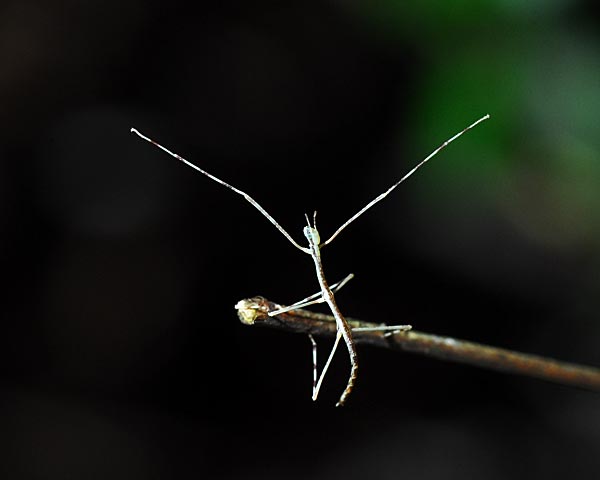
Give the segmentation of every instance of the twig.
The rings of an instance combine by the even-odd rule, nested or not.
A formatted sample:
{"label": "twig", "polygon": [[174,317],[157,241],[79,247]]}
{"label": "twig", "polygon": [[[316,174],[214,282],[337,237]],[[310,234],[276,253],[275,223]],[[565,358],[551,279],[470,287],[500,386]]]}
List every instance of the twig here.
{"label": "twig", "polygon": [[[417,353],[433,357],[526,376],[534,377],[560,384],[578,387],[600,392],[600,369],[556,360],[452,338],[439,336],[413,330],[405,332],[354,331],[355,343],[372,345],[380,347]],[[300,309],[293,310],[271,317],[266,313],[282,306],[261,297],[240,300],[236,306],[240,320],[247,325],[262,325],[299,333],[334,337],[336,333],[335,317]],[[382,325],[345,317],[352,328],[370,328]]]}

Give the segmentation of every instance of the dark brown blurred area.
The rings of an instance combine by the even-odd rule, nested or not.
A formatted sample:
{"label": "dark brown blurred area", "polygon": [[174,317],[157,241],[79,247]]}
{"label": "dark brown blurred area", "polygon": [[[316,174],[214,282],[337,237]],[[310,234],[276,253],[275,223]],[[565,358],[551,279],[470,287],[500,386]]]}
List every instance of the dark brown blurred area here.
{"label": "dark brown blurred area", "polygon": [[[239,299],[259,294],[289,304],[318,290],[310,259],[296,250],[244,200],[130,134],[133,126],[255,198],[300,242],[305,213],[319,210],[319,229],[324,237],[447,138],[487,112],[493,118],[466,135],[322,252],[331,283],[354,271],[356,278],[338,296],[341,309],[351,316],[389,323],[412,323],[417,329],[586,364],[599,366],[600,246],[599,21],[591,3],[568,1],[519,6],[505,1],[463,4],[331,1],[286,2],[40,1],[6,1],[0,8],[0,260],[3,274],[0,397],[0,475],[2,479],[337,478],[596,478],[600,472],[600,400],[597,394],[414,356],[360,348],[361,370],[356,388],[345,409],[333,407],[346,381],[348,362],[340,350],[316,404],[310,400],[312,365],[308,338],[241,325],[233,307]],[[330,344],[321,340],[322,358]]]}

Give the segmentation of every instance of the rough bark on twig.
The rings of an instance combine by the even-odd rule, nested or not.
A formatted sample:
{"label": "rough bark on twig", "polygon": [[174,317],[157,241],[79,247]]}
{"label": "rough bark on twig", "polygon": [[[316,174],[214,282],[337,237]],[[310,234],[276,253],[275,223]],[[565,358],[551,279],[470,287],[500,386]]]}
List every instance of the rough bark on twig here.
{"label": "rough bark on twig", "polygon": [[[501,371],[538,378],[565,385],[574,386],[600,392],[600,369],[593,367],[579,365],[462,340],[425,333],[412,330],[394,333],[378,331],[364,332],[355,332],[353,336],[357,344],[368,344],[380,347],[417,353],[445,360],[453,361]],[[262,297],[256,297],[239,301],[236,307],[240,320],[247,325],[262,325],[299,333],[311,334],[318,336],[335,336],[336,332],[335,320],[332,316],[299,309],[271,317],[266,313],[282,307]],[[352,328],[378,327],[382,325],[345,317]]]}

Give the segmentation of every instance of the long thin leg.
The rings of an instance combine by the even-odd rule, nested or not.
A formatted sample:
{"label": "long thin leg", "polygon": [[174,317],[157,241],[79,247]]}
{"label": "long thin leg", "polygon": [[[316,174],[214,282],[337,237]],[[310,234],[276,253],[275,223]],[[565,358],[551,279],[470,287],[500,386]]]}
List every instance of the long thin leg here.
{"label": "long thin leg", "polygon": [[[317,399],[320,389],[322,383],[342,336],[341,332],[338,331],[335,342],[325,365],[317,382],[318,369],[317,358],[317,344],[312,334],[308,334],[310,340],[312,345],[313,371],[313,389],[312,398],[314,402]],[[391,326],[384,325],[376,327],[360,327],[352,328],[352,332],[362,332],[379,331],[390,332],[391,334],[403,331],[408,331],[412,329],[412,325],[399,325]]]}
{"label": "long thin leg", "polygon": [[352,328],[352,332],[370,332],[381,331],[390,332],[410,331],[413,327],[410,325],[395,325],[391,326],[385,325],[375,327],[360,327]]}
{"label": "long thin leg", "polygon": [[[287,306],[268,312],[268,316],[275,316],[289,311],[294,310],[315,304],[324,303],[325,301],[322,296],[322,292],[318,292],[297,302],[291,305]],[[354,278],[354,274],[350,274],[340,281],[334,284],[330,287],[334,293],[338,291],[352,279]]]}
{"label": "long thin leg", "polygon": [[[338,330],[336,337],[336,339],[325,366],[324,366],[316,386],[313,391],[313,395],[312,397],[313,401],[316,401],[320,390],[321,385],[329,367],[342,337],[342,333]],[[316,367],[316,341],[314,344],[314,351],[313,358]],[[316,375],[316,368],[315,373]]]}
{"label": "long thin leg", "polygon": [[[351,373],[346,388],[343,392],[339,400],[336,404],[336,407],[344,405],[348,397],[352,391],[358,374],[358,362],[356,349],[352,334],[353,329],[351,329],[347,322],[343,317],[331,294],[332,303],[328,302],[336,319],[338,326],[338,332],[336,342],[330,355],[330,359],[332,358],[339,342],[340,335],[343,335],[351,361]],[[406,325],[404,326],[391,326],[391,332],[396,331],[409,330],[413,327]],[[376,329],[387,330],[387,326],[375,327]]]}
{"label": "long thin leg", "polygon": [[136,128],[131,128],[131,132],[162,150],[183,163],[194,169],[216,182],[224,186],[243,197],[251,204],[277,228],[294,246],[305,253],[310,254],[310,250],[305,247],[300,246],[280,224],[257,202],[250,196],[244,192],[234,187],[190,162],[179,155],[171,151],[165,147],[139,132]]}
{"label": "long thin leg", "polygon": [[350,224],[374,205],[385,198],[388,195],[399,185],[407,179],[428,161],[436,155],[448,145],[466,132],[485,120],[490,118],[489,113],[444,142],[424,159],[414,167],[398,181],[387,190],[375,198],[343,224],[342,226],[338,228],[330,238],[320,245],[320,247],[324,247],[330,243]]}
{"label": "long thin leg", "polygon": [[309,333],[308,336],[311,342],[312,348],[313,370],[312,394],[312,398],[315,399],[315,394],[317,383],[317,375],[318,375],[317,371],[318,367],[317,362],[317,345],[312,334]]}

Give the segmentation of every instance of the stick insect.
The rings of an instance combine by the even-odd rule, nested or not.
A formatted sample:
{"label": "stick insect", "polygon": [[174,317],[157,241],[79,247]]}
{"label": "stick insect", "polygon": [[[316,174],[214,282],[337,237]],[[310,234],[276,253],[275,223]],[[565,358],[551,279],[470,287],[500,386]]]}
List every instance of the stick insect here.
{"label": "stick insect", "polygon": [[[329,244],[347,227],[369,209],[382,200],[427,162],[460,136],[480,123],[488,119],[490,115],[485,115],[444,142],[389,188],[368,203],[338,228],[326,241],[322,242],[316,225],[316,210],[313,215],[312,220],[305,214],[307,224],[303,229],[303,233],[308,242],[308,247],[303,247],[257,202],[249,195],[195,165],[133,128],[131,132],[214,181],[240,195],[259,211],[295,247],[312,258],[320,288],[319,292],[291,305],[269,312],[269,316],[274,316],[291,310],[318,303],[327,303],[336,321],[337,329],[336,339],[331,352],[318,380],[316,362],[316,344],[311,335],[310,339],[313,347],[313,401],[317,398],[321,384],[342,337],[349,353],[351,368],[350,375],[347,384],[338,401],[336,406],[344,405],[354,386],[358,372],[358,358],[351,328],[341,312],[336,302],[334,293],[344,286],[354,275],[349,275],[340,282],[329,286],[326,280],[321,259],[321,249]],[[408,330],[411,326],[384,326],[384,330]]]}

